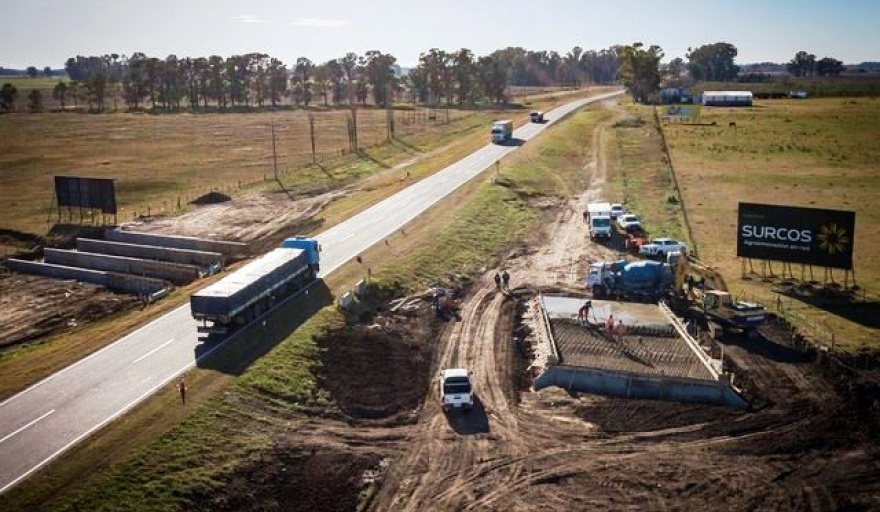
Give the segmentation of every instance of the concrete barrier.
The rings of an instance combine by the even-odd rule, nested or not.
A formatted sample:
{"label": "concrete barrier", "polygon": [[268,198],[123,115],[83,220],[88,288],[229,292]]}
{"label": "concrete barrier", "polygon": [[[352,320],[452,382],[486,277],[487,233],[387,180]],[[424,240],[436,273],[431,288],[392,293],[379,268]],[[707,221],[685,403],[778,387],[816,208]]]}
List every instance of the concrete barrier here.
{"label": "concrete barrier", "polygon": [[339,304],[344,310],[351,306],[354,298],[352,292],[347,292],[339,298]]}
{"label": "concrete barrier", "polygon": [[139,244],[126,243],[84,238],[77,238],[77,250],[81,252],[97,253],[118,256],[165,261],[188,265],[195,265],[202,267],[204,271],[211,268],[221,267],[225,264],[224,257],[221,253],[186,249],[180,249]]}
{"label": "concrete barrier", "polygon": [[166,280],[179,285],[190,283],[200,277],[199,268],[195,266],[110,255],[46,248],[44,254],[46,263],[126,274],[142,277],[148,277]]}
{"label": "concrete barrier", "polygon": [[109,286],[109,277],[107,272],[67,266],[25,260],[11,259],[6,260],[6,266],[10,269],[17,272],[58,279],[69,279],[104,286]]}
{"label": "concrete barrier", "polygon": [[121,274],[113,272],[108,272],[108,287],[115,290],[131,293],[147,297],[148,301],[152,302],[167,295],[172,288],[167,281],[158,279],[127,274]]}
{"label": "concrete barrier", "polygon": [[353,290],[354,295],[358,297],[362,297],[366,291],[367,286],[366,281],[362,279],[355,284]]}
{"label": "concrete barrier", "polygon": [[231,259],[248,258],[251,254],[248,244],[237,242],[221,241],[191,237],[148,233],[116,229],[106,229],[105,238],[110,241],[146,245],[158,246],[170,248],[203,251],[220,253]]}

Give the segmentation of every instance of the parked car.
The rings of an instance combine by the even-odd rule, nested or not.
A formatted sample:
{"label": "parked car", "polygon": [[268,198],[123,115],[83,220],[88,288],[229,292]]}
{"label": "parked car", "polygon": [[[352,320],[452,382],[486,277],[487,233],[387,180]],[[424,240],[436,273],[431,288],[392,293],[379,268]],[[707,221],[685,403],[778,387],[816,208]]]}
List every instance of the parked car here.
{"label": "parked car", "polygon": [[632,214],[624,214],[617,217],[617,223],[620,228],[624,231],[632,231],[636,229],[641,229],[640,221],[636,215]]}
{"label": "parked car", "polygon": [[444,369],[440,374],[439,385],[441,406],[445,412],[455,408],[462,409],[471,409],[474,404],[474,394],[470,379],[471,372],[463,368]]}
{"label": "parked car", "polygon": [[669,254],[675,252],[679,252],[683,255],[687,254],[687,247],[684,243],[674,239],[668,238],[659,238],[651,241],[651,243],[642,245],[639,250],[640,254],[648,256],[654,256],[664,258]]}
{"label": "parked car", "polygon": [[626,212],[625,208],[620,204],[611,204],[610,215],[612,219],[617,219],[621,215],[625,214]]}

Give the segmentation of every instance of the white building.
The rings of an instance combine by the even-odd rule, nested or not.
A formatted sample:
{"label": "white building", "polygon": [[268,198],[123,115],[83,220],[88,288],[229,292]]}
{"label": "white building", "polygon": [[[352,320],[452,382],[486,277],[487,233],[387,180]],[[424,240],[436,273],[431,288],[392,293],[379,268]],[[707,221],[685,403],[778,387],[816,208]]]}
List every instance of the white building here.
{"label": "white building", "polygon": [[708,106],[752,106],[753,93],[749,91],[705,91],[702,95],[702,104]]}

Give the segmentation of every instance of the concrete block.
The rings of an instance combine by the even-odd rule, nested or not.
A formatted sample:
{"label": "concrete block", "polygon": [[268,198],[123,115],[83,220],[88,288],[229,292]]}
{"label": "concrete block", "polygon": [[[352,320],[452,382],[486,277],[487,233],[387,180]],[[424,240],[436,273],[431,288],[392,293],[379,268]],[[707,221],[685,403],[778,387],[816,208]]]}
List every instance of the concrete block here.
{"label": "concrete block", "polygon": [[148,233],[117,229],[107,229],[105,233],[105,238],[111,241],[145,245],[150,245],[171,248],[203,251],[220,253],[231,259],[240,259],[251,255],[248,244],[237,242],[221,241],[191,237]]}

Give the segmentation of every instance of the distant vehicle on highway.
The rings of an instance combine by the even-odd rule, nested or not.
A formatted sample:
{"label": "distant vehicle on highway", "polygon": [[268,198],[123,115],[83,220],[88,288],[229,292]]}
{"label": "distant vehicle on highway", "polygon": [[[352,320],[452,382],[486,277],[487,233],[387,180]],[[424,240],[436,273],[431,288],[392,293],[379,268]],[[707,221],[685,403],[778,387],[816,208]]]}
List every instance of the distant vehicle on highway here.
{"label": "distant vehicle on highway", "polygon": [[471,373],[466,369],[462,368],[444,369],[440,374],[439,385],[441,406],[445,412],[453,409],[471,409],[474,404],[474,393],[470,379]]}
{"label": "distant vehicle on highway", "polygon": [[501,120],[493,123],[491,131],[491,139],[493,143],[505,145],[512,140],[513,128],[513,123],[509,120]]}
{"label": "distant vehicle on highway", "polygon": [[615,203],[611,205],[610,212],[610,217],[613,219],[617,219],[621,215],[625,214],[626,211],[623,205]]}
{"label": "distant vehicle on highway", "polygon": [[542,123],[545,121],[544,112],[538,111],[532,111],[530,114],[530,121],[533,123]]}

